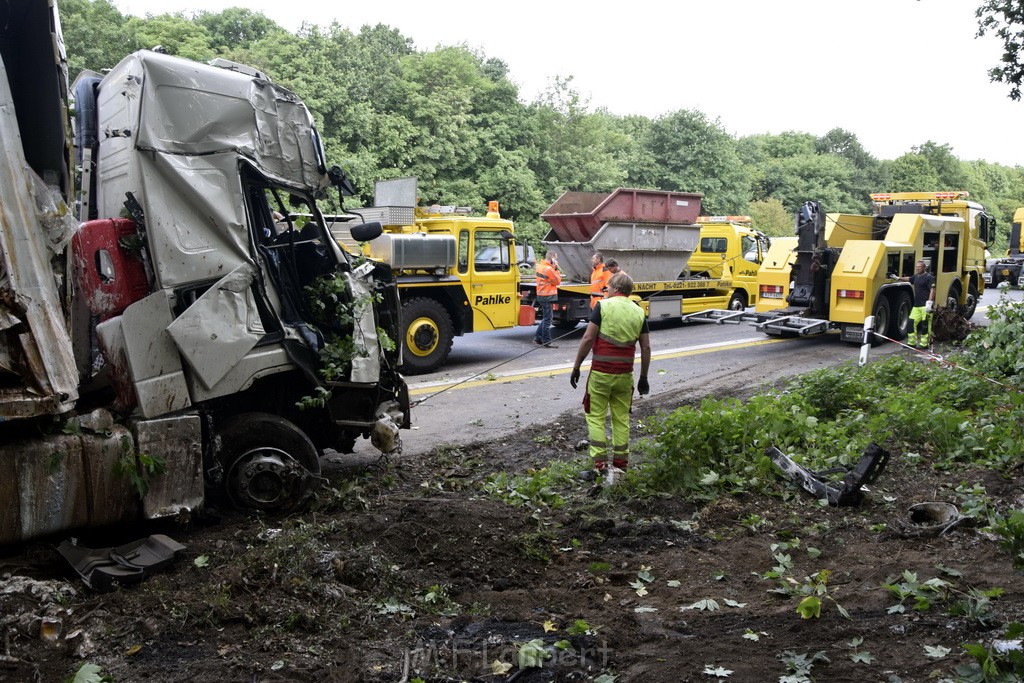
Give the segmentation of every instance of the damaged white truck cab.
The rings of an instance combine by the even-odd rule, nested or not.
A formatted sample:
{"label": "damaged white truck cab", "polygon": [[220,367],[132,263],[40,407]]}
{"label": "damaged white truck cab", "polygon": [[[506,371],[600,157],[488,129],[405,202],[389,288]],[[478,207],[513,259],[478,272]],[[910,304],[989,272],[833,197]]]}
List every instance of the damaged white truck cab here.
{"label": "damaged white truck cab", "polygon": [[[351,451],[357,437],[369,437],[385,454],[399,449],[398,428],[409,426],[409,394],[398,369],[399,294],[389,267],[349,257],[331,238],[315,201],[334,187],[352,189],[341,172],[328,170],[313,118],[298,97],[253,69],[225,62],[209,66],[150,51],[129,55],[106,75],[84,74],[75,83],[76,136],[82,177],[81,226],[67,215],[70,187],[66,153],[66,103],[51,95],[64,89],[62,64],[33,68],[61,86],[48,90],[16,86],[31,80],[18,50],[26,44],[61,45],[55,8],[45,2],[15,1],[28,9],[22,27],[0,38],[5,78],[0,85],[3,226],[0,301],[0,499],[15,502],[0,509],[0,544],[69,529],[177,514],[201,506],[207,494],[224,495],[238,506],[267,510],[291,510],[307,499],[316,481],[322,449]],[[35,150],[23,127],[41,113],[60,122],[45,131],[51,150]],[[297,205],[313,216],[302,226],[279,219]],[[380,226],[366,225],[360,238],[371,238]]]}

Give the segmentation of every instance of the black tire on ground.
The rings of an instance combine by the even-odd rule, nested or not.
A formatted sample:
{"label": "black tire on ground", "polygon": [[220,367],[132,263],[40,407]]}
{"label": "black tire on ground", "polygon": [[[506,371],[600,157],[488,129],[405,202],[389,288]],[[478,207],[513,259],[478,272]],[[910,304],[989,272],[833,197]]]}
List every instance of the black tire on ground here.
{"label": "black tire on ground", "polygon": [[451,351],[454,335],[451,317],[443,305],[434,299],[424,298],[414,298],[403,302],[402,313],[403,372],[410,375],[422,374],[434,371],[443,365]]}
{"label": "black tire on ground", "polygon": [[909,292],[901,291],[894,294],[891,306],[891,314],[888,335],[891,339],[900,340],[905,339],[910,329],[910,321],[909,316],[913,303],[912,297]]}
{"label": "black tire on ground", "polygon": [[991,283],[990,286],[995,289],[1003,280],[1001,269],[994,266],[990,270]]}
{"label": "black tire on ground", "polygon": [[728,304],[728,309],[732,311],[743,311],[747,306],[747,296],[745,291],[737,288],[733,293]]}
{"label": "black tire on ground", "polygon": [[971,282],[968,287],[968,292],[966,301],[960,310],[961,316],[968,321],[972,318],[976,311],[979,297],[979,293],[975,283]]}
{"label": "black tire on ground", "polygon": [[232,416],[216,429],[219,442],[218,458],[224,470],[224,493],[229,501],[238,508],[275,512],[288,512],[301,506],[310,498],[318,482],[320,471],[318,451],[308,436],[288,420],[269,413],[252,412]]}
{"label": "black tire on ground", "polygon": [[[874,329],[883,334],[888,334],[891,317],[891,307],[889,299],[884,295],[878,295],[872,314],[874,317]],[[872,346],[877,346],[885,341],[873,334],[870,341]]]}

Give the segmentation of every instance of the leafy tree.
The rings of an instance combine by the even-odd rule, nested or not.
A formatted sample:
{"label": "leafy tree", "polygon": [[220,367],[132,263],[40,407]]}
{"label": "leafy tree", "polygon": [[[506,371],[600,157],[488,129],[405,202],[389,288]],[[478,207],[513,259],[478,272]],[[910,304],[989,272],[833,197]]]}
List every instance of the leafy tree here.
{"label": "leafy tree", "polygon": [[794,215],[788,211],[778,199],[770,198],[771,199],[752,201],[748,207],[748,213],[751,217],[755,228],[771,236],[788,236],[794,234]]}
{"label": "leafy tree", "polygon": [[988,73],[992,82],[999,82],[1010,86],[1009,97],[1014,100],[1021,100],[1021,83],[1024,76],[1024,66],[1020,59],[1021,50],[1024,45],[1024,3],[1020,0],[986,0],[977,9],[975,14],[979,21],[978,38],[992,32],[1003,42],[1003,53],[1000,65],[992,68]]}
{"label": "leafy tree", "polygon": [[891,178],[891,190],[896,192],[915,191],[926,191],[930,188],[937,190],[940,184],[938,176],[927,157],[913,153],[907,153],[886,164]]}
{"label": "leafy tree", "polygon": [[194,22],[204,28],[210,39],[210,43],[216,53],[222,54],[234,49],[245,48],[262,39],[272,32],[285,30],[275,22],[264,15],[241,7],[233,7],[218,13],[203,11],[195,15]]}
{"label": "leafy tree", "polygon": [[[935,187],[936,190],[944,190],[965,189],[967,180],[961,161],[952,154],[952,148],[948,145],[941,145],[932,141],[928,141],[923,144],[912,148],[912,152],[926,158],[935,173],[939,186]],[[931,188],[920,188],[923,190]]]}
{"label": "leafy tree", "polygon": [[109,0],[62,0],[58,5],[63,35],[68,55],[69,76],[73,79],[82,71],[87,69],[99,72],[116,64],[125,56],[144,46],[136,32],[137,24],[129,24],[128,19]]}
{"label": "leafy tree", "polygon": [[210,61],[216,54],[211,42],[211,36],[204,26],[194,21],[183,12],[150,16],[145,19],[130,18],[128,24],[145,48],[160,46],[169,54],[202,62]]}
{"label": "leafy tree", "polygon": [[718,121],[709,121],[703,113],[695,110],[679,110],[654,120],[645,137],[644,144],[654,163],[649,175],[641,178],[645,185],[661,189],[704,193],[703,210],[710,214],[723,214],[738,213],[746,209],[750,194],[750,180],[736,151],[735,140],[724,131]]}
{"label": "leafy tree", "polygon": [[538,185],[547,197],[553,200],[566,191],[609,191],[622,183],[626,174],[620,167],[608,142],[615,130],[613,120],[606,116],[587,113],[588,104],[573,87],[571,78],[556,78],[551,85],[530,107],[530,115],[535,127],[535,135],[531,142]]}

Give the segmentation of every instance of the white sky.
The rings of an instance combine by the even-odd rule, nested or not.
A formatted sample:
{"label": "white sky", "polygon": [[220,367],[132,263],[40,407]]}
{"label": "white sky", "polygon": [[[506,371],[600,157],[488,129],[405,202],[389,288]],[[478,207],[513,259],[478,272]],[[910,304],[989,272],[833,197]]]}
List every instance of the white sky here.
{"label": "white sky", "polygon": [[602,106],[617,114],[642,114],[651,118],[680,109],[698,109],[734,135],[796,131],[821,135],[837,127],[854,133],[869,152],[881,160],[894,158],[929,140],[950,146],[958,158],[1024,166],[1024,137],[1017,129],[1024,114],[1024,102],[1011,102],[1006,85],[990,83],[986,71],[998,63],[1002,45],[991,35],[975,40],[977,0],[636,0],[630,2],[407,0],[112,0],[121,11],[144,17],[147,13],[217,11],[237,5],[261,12],[291,31],[304,22],[326,26],[335,21],[357,32],[363,24],[387,24],[413,40],[419,50],[460,43],[506,62],[523,99],[529,103],[557,77],[573,77],[573,87],[589,100],[591,110]]}

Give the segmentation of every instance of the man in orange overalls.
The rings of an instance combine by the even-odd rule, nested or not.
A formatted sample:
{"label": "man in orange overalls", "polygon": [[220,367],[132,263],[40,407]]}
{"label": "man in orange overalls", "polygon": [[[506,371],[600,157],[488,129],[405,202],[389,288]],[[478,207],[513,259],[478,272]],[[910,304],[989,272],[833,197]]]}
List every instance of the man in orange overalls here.
{"label": "man in orange overalls", "polygon": [[557,346],[551,343],[551,326],[553,314],[553,303],[557,301],[557,291],[562,279],[558,270],[557,255],[554,251],[548,250],[543,260],[536,262],[536,299],[541,309],[541,320],[536,331],[534,340],[536,344],[551,348],[557,348]]}
{"label": "man in orange overalls", "polygon": [[612,274],[605,266],[603,256],[600,252],[596,252],[592,257],[592,262],[593,270],[590,279],[590,308],[593,309],[597,303],[605,297],[608,280]]}

